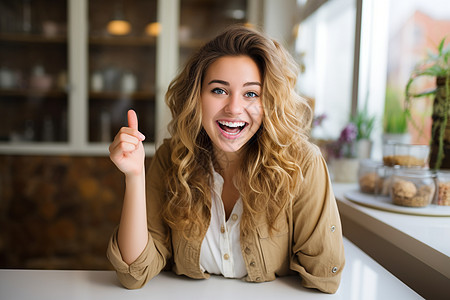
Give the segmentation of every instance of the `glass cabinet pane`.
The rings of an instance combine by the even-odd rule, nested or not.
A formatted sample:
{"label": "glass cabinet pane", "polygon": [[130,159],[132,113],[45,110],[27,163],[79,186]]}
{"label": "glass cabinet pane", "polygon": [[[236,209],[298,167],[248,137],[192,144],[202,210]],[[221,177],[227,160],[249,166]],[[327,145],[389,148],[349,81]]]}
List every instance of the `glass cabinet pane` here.
{"label": "glass cabinet pane", "polygon": [[88,70],[89,102],[89,142],[110,142],[118,130],[127,123],[126,114],[127,110],[131,108],[135,109],[139,118],[139,129],[147,137],[146,142],[154,142],[155,136],[155,74],[156,52],[156,38],[160,30],[157,18],[156,0],[135,0],[131,1],[89,0],[89,66]]}
{"label": "glass cabinet pane", "polygon": [[227,27],[233,24],[248,24],[247,7],[247,0],[241,0],[223,1],[221,0],[180,0],[180,28],[179,32],[180,48],[180,64],[183,66],[195,50],[199,48],[206,42],[213,38]]}
{"label": "glass cabinet pane", "polygon": [[0,141],[55,142],[67,142],[67,110],[68,106],[67,85],[67,1],[38,0],[0,0]]}

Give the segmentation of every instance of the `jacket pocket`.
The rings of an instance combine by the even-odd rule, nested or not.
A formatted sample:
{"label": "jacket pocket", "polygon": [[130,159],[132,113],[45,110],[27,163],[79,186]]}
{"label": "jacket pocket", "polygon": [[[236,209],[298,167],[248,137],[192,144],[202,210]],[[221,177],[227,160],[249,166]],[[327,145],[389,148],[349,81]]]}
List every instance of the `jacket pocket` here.
{"label": "jacket pocket", "polygon": [[183,232],[174,230],[172,236],[172,242],[174,254],[174,263],[173,270],[176,274],[181,275],[186,275],[192,278],[205,278],[205,274],[201,271],[199,262],[200,252],[200,248],[199,241],[195,239],[189,241],[183,236]]}
{"label": "jacket pocket", "polygon": [[289,230],[287,220],[280,218],[275,222],[275,228],[270,233],[269,226],[267,223],[257,226],[258,238],[262,256],[262,260],[265,266],[267,273],[276,273],[279,275],[283,275],[287,273],[289,269]]}

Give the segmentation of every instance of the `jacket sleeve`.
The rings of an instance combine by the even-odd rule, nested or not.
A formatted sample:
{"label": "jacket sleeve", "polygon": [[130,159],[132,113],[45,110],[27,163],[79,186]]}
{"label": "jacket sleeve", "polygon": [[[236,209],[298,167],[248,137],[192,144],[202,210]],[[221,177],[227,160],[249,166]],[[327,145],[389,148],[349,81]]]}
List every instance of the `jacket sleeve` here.
{"label": "jacket sleeve", "polygon": [[116,271],[118,277],[123,286],[130,289],[142,288],[149,280],[158,274],[166,265],[167,261],[171,258],[172,254],[170,239],[170,230],[161,216],[162,206],[166,196],[164,180],[166,172],[169,166],[170,150],[166,141],[158,150],[153,158],[147,173],[146,185],[148,240],[146,247],[137,259],[133,263],[129,265],[123,261],[117,241],[117,229],[112,233],[107,250],[107,256]]}
{"label": "jacket sleeve", "polygon": [[314,288],[327,293],[335,293],[339,286],[342,272],[345,262],[341,223],[326,164],[318,149],[313,149],[309,156],[308,161],[302,169],[303,179],[299,196],[293,201],[293,225],[292,250],[293,254],[291,259],[290,268],[299,273],[302,278],[302,285],[308,288]]}

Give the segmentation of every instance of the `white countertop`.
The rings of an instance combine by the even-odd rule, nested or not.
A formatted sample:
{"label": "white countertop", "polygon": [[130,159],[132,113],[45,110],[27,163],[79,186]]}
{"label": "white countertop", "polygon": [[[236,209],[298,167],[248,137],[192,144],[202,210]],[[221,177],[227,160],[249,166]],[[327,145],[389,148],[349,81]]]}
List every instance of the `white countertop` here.
{"label": "white countertop", "polygon": [[[397,276],[417,291],[421,290],[427,295],[432,295],[445,293],[450,294],[450,217],[412,215],[382,210],[361,205],[346,199],[344,195],[348,191],[354,191],[358,189],[357,184],[341,184],[333,183],[333,187],[338,203],[345,234],[357,245],[363,249]],[[377,243],[370,243],[371,238],[377,238]],[[345,226],[346,220],[350,226]]]}
{"label": "white countertop", "polygon": [[58,299],[68,300],[73,299],[191,299],[224,299],[228,300],[249,299],[292,299],[296,298],[309,299],[343,299],[347,300],[360,299],[422,299],[421,297],[386,270],[348,240],[344,238],[344,243],[346,254],[346,262],[340,287],[336,294],[330,295],[301,287],[299,277],[283,277],[271,282],[259,283],[249,283],[236,279],[227,279],[220,276],[212,276],[207,280],[196,280],[166,272],[162,273],[154,278],[141,289],[137,290],[127,290],[120,285],[113,271],[67,271],[45,270],[0,270],[0,299],[43,299],[47,300]]}
{"label": "white countertop", "polygon": [[[450,258],[450,221],[450,217],[426,216],[411,215],[386,211],[363,206],[350,201],[345,198],[344,195],[346,191],[357,190],[358,186],[355,184],[333,184],[334,191],[337,199],[340,201],[352,206],[364,213],[384,222],[386,224],[394,228],[432,248]],[[450,275],[450,259],[449,260],[448,270]]]}

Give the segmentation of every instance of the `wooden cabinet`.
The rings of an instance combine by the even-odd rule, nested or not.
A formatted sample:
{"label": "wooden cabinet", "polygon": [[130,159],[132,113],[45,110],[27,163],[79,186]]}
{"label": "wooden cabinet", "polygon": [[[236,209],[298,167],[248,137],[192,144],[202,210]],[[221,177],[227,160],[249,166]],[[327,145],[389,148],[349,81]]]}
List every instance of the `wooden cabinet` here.
{"label": "wooden cabinet", "polygon": [[200,47],[207,41],[213,38],[227,27],[235,23],[244,24],[249,23],[247,6],[247,0],[218,1],[204,0],[180,0],[180,22],[179,27],[180,61],[183,65],[193,52]]}
{"label": "wooden cabinet", "polygon": [[146,151],[151,154],[159,142],[167,135],[166,128],[171,116],[165,107],[164,98],[167,87],[177,72],[195,50],[230,24],[248,22],[247,0],[224,1],[216,0],[78,0],[57,1],[45,0],[1,0],[0,8],[0,153],[47,154],[92,154],[105,155],[109,144],[120,127],[127,124],[126,112],[130,107],[137,111],[139,119],[139,128],[146,136]]}
{"label": "wooden cabinet", "polygon": [[130,108],[135,109],[139,115],[139,128],[146,136],[147,142],[155,143],[155,84],[156,62],[156,49],[157,37],[160,32],[160,27],[157,21],[157,0],[116,1],[104,0],[89,0],[88,5],[89,24],[88,35],[88,60],[89,120],[88,142],[110,142],[114,135],[123,125],[127,124],[126,111]]}
{"label": "wooden cabinet", "polygon": [[65,1],[27,1],[0,1],[0,8],[0,139],[1,143],[30,142],[67,142],[67,111],[68,107],[67,80],[68,61],[67,56],[67,6]]}

